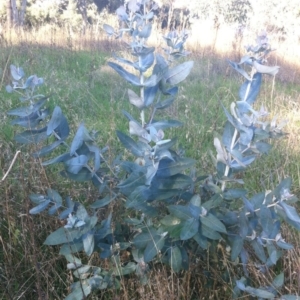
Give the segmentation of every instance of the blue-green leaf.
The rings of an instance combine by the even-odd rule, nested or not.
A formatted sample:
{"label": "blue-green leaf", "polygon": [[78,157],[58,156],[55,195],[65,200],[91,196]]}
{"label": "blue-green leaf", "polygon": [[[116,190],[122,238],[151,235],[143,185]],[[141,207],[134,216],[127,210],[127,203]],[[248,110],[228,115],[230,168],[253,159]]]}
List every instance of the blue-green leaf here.
{"label": "blue-green leaf", "polygon": [[[257,73],[254,74],[252,81],[247,80],[241,87],[239,91],[239,96],[242,101],[246,101],[248,104],[252,105],[255,101],[259,93],[262,80],[262,74],[257,72]],[[247,97],[246,96],[246,92],[248,88],[248,85],[250,82],[251,84]]]}
{"label": "blue-green leaf", "polygon": [[172,88],[168,89],[162,91],[164,95],[176,96],[178,93],[178,86],[173,86],[175,87],[170,87]]}
{"label": "blue-green leaf", "polygon": [[263,142],[259,141],[261,142],[256,142],[254,145],[257,150],[261,153],[264,154],[268,154],[270,150],[272,147],[271,145],[265,142]]}
{"label": "blue-green leaf", "polygon": [[260,211],[260,221],[263,229],[265,233],[269,236],[271,233],[273,229],[273,223],[272,214],[269,208],[264,205],[262,205]]}
{"label": "blue-green leaf", "polygon": [[287,243],[282,240],[278,240],[280,241],[276,241],[277,246],[281,248],[286,250],[290,250],[294,249],[294,246],[291,244]]}
{"label": "blue-green leaf", "polygon": [[234,69],[242,75],[249,81],[253,80],[251,78],[244,69],[240,67],[240,65],[236,63],[229,60],[228,61],[228,62],[233,69]]}
{"label": "blue-green leaf", "polygon": [[119,184],[118,187],[122,193],[126,195],[127,196],[131,194],[133,190],[139,186],[140,186],[145,184],[145,180],[146,178],[144,173],[142,172],[133,172],[135,173],[131,173],[127,179]]}
{"label": "blue-green leaf", "polygon": [[37,127],[41,121],[45,119],[49,114],[50,113],[49,109],[41,109],[35,112],[34,112],[28,116],[24,117],[14,118],[16,119],[12,120],[10,124],[14,125],[18,125],[27,128],[32,129]]}
{"label": "blue-green leaf", "polygon": [[83,238],[83,245],[85,253],[89,256],[93,253],[94,249],[94,234],[90,232],[88,232]]}
{"label": "blue-green leaf", "polygon": [[283,201],[280,201],[278,204],[283,208],[285,212],[288,219],[295,222],[300,223],[300,218],[295,208],[287,204]]}
{"label": "blue-green leaf", "polygon": [[142,55],[141,58],[139,65],[139,70],[142,72],[146,72],[152,65],[154,61],[154,55],[152,51],[145,55]]}
{"label": "blue-green leaf", "polygon": [[107,196],[100,200],[96,200],[95,202],[90,205],[91,208],[96,209],[103,207],[109,204],[110,203],[111,203],[114,198],[109,195],[107,195]]}
{"label": "blue-green leaf", "polygon": [[49,188],[48,190],[47,188],[47,194],[50,199],[57,204],[60,205],[62,204],[62,198],[58,192],[54,190]]}
{"label": "blue-green leaf", "polygon": [[158,90],[158,85],[153,85],[155,86],[147,87],[144,89],[144,105],[147,107],[152,104],[155,98],[156,94]]}
{"label": "blue-green leaf", "polygon": [[103,24],[103,28],[105,31],[109,36],[113,36],[114,35],[114,31],[113,27],[107,24]]}
{"label": "blue-green leaf", "polygon": [[49,97],[49,96],[41,98],[38,102],[37,102],[34,104],[27,107],[22,107],[11,110],[6,113],[9,115],[13,115],[21,117],[27,117],[36,112],[41,108]]}
{"label": "blue-green leaf", "polygon": [[49,160],[42,163],[43,166],[45,166],[56,163],[63,162],[64,162],[72,158],[69,153],[65,153],[63,154],[58,156],[54,158]]}
{"label": "blue-green leaf", "polygon": [[272,293],[266,290],[257,288],[258,289],[248,286],[246,286],[244,291],[251,294],[251,295],[264,299],[274,299],[275,297],[276,296]]}
{"label": "blue-green leaf", "polygon": [[254,134],[254,130],[251,128],[246,127],[241,125],[240,128],[236,128],[239,130],[240,136],[239,142],[243,145],[248,146],[251,142],[253,138]]}
{"label": "blue-green leaf", "polygon": [[68,178],[72,180],[80,182],[87,181],[91,180],[93,174],[90,171],[90,170],[85,167],[84,167],[80,169],[80,170],[77,174],[71,173],[66,170],[60,172],[61,176]]}
{"label": "blue-green leaf", "polygon": [[68,172],[74,174],[78,174],[79,171],[86,165],[88,161],[88,157],[85,155],[81,155],[74,157],[69,160],[64,162],[64,163],[66,167]]}
{"label": "blue-green leaf", "polygon": [[53,215],[58,212],[58,209],[63,205],[55,204],[49,208],[48,213],[49,215]]}
{"label": "blue-green leaf", "polygon": [[83,250],[83,245],[81,241],[79,242],[74,242],[69,244],[69,243],[62,245],[59,252],[59,255],[63,255],[65,256],[73,253],[77,253]]}
{"label": "blue-green leaf", "polygon": [[284,274],[283,272],[281,273],[275,277],[272,283],[272,286],[277,290],[281,288],[283,286],[284,282]]}
{"label": "blue-green leaf", "polygon": [[70,131],[68,122],[65,116],[62,114],[60,122],[57,128],[54,130],[56,134],[57,134],[60,139],[66,139],[68,136]]}
{"label": "blue-green leaf", "polygon": [[22,67],[16,67],[16,66],[11,64],[10,67],[10,72],[14,80],[19,81],[25,74],[25,73]]}
{"label": "blue-green leaf", "polygon": [[260,243],[255,240],[254,240],[250,242],[251,245],[254,250],[254,251],[256,255],[261,261],[261,262],[265,263],[267,260],[266,255],[264,249],[264,248]]}
{"label": "blue-green leaf", "polygon": [[232,138],[233,138],[234,133],[235,129],[233,125],[228,121],[226,121],[224,128],[222,139],[222,142],[225,147],[227,147],[227,149],[231,149]]}
{"label": "blue-green leaf", "polygon": [[175,246],[170,248],[170,252],[169,263],[171,267],[174,272],[179,272],[181,270],[182,266],[182,255],[180,250],[178,246]]}
{"label": "blue-green leaf", "polygon": [[241,280],[237,280],[236,283],[237,287],[241,290],[244,291],[246,287],[244,282]]}
{"label": "blue-green leaf", "polygon": [[93,139],[89,134],[87,130],[84,125],[85,124],[80,124],[78,129],[75,135],[70,148],[70,155],[74,155],[76,151],[77,150],[82,146],[83,142],[93,142]]}
{"label": "blue-green leaf", "polygon": [[37,151],[32,154],[33,157],[39,157],[47,155],[49,153],[50,153],[60,145],[63,143],[63,140],[58,140],[49,145],[44,147]]}
{"label": "blue-green leaf", "polygon": [[152,238],[151,234],[147,232],[148,233],[141,233],[134,237],[133,241],[132,242],[135,246],[138,249],[142,249],[146,248],[147,244],[152,240]]}
{"label": "blue-green leaf", "polygon": [[183,224],[183,226],[181,230],[180,237],[181,240],[187,240],[191,238],[198,232],[199,228],[199,220],[194,218],[189,218],[189,219],[184,221]]}
{"label": "blue-green leaf", "polygon": [[6,85],[6,92],[11,93],[14,91],[13,87],[10,85]]}
{"label": "blue-green leaf", "polygon": [[162,130],[170,128],[179,127],[183,125],[181,122],[174,120],[163,120],[155,122],[149,124],[149,126],[153,126],[156,130],[162,129]]}
{"label": "blue-green leaf", "polygon": [[114,69],[120,76],[130,83],[136,86],[141,86],[140,81],[138,77],[132,74],[127,71],[121,66],[117,64],[112,62],[108,62],[108,65]]}
{"label": "blue-green leaf", "polygon": [[37,214],[43,211],[47,208],[51,201],[51,200],[48,199],[42,202],[38,205],[31,209],[29,211],[30,214]]}
{"label": "blue-green leaf", "polygon": [[242,169],[243,169],[249,165],[253,162],[255,161],[256,157],[255,155],[252,155],[244,157],[238,162],[235,161],[230,164],[230,167],[237,170]]}
{"label": "blue-green leaf", "polygon": [[289,191],[291,187],[292,183],[292,181],[291,177],[286,177],[288,178],[283,179],[275,189],[274,191],[274,195],[279,199],[280,199],[283,191]]}
{"label": "blue-green leaf", "polygon": [[173,226],[177,225],[181,223],[181,219],[173,215],[165,215],[160,221],[160,223],[166,226]]}
{"label": "blue-green leaf", "polygon": [[247,194],[247,190],[243,189],[230,189],[226,190],[223,194],[224,199],[228,200],[237,199],[241,198]]}
{"label": "blue-green leaf", "polygon": [[160,160],[156,174],[157,177],[160,178],[171,177],[169,176],[175,175],[191,167],[195,164],[195,160],[188,158],[181,158],[176,161],[174,161],[168,158],[164,158]]}
{"label": "blue-green leaf", "polygon": [[167,208],[171,214],[178,218],[183,220],[187,220],[191,218],[192,216],[191,212],[189,208],[190,207],[179,205],[171,205],[167,207]]}
{"label": "blue-green leaf", "polygon": [[243,247],[244,241],[240,236],[235,236],[233,239],[231,247],[231,260],[234,261],[235,261],[238,256],[239,256],[241,252]]}
{"label": "blue-green leaf", "polygon": [[155,106],[156,109],[164,109],[172,105],[175,99],[175,97],[170,97],[172,98],[169,98],[163,101],[157,103]]}
{"label": "blue-green leaf", "polygon": [[201,234],[206,237],[213,240],[220,240],[222,238],[220,234],[217,231],[213,230],[209,227],[203,224],[201,224]]}
{"label": "blue-green leaf", "polygon": [[22,87],[21,87],[22,89],[33,88],[36,86],[42,85],[44,82],[43,78],[39,78],[35,75],[30,75],[32,76],[29,76]]}
{"label": "blue-green leaf", "polygon": [[147,23],[147,25],[146,23],[140,32],[139,30],[138,36],[141,38],[145,38],[145,39],[149,38],[150,34],[151,36],[151,31],[152,27],[151,23]]}
{"label": "blue-green leaf", "polygon": [[227,233],[227,231],[223,223],[216,217],[210,213],[209,214],[205,216],[201,216],[200,220],[202,224],[203,224],[212,230],[217,231],[223,233]]}
{"label": "blue-green leaf", "polygon": [[117,276],[127,275],[132,273],[136,270],[137,264],[134,262],[129,262],[126,266],[122,267],[120,265],[115,267],[113,270],[113,274]]}
{"label": "blue-green leaf", "polygon": [[126,149],[127,149],[134,155],[138,157],[143,157],[143,151],[139,145],[130,137],[123,133],[119,131],[117,131],[117,135],[119,139]]}
{"label": "blue-green leaf", "polygon": [[164,178],[159,178],[158,182],[157,180],[157,185],[156,187],[160,189],[183,189],[191,185],[193,182],[192,178],[186,175],[182,174],[177,174],[172,176]]}
{"label": "blue-green leaf", "polygon": [[118,61],[122,63],[126,64],[133,67],[135,66],[135,62],[134,64],[133,62],[118,56],[114,53],[113,54],[113,58],[114,58]]}
{"label": "blue-green leaf", "polygon": [[172,85],[176,85],[182,81],[188,76],[190,72],[193,67],[194,63],[193,61],[187,61],[168,70],[169,71],[165,74],[165,78],[166,82]]}
{"label": "blue-green leaf", "polygon": [[67,229],[63,227],[60,228],[50,234],[47,238],[44,243],[46,245],[57,245],[67,243],[71,243],[74,239],[79,237],[81,234],[79,230],[80,229],[74,228],[76,229]]}
{"label": "blue-green leaf", "polygon": [[293,295],[289,295],[291,294],[287,295],[282,295],[280,299],[283,300],[299,300],[300,299],[299,296]]}
{"label": "blue-green leaf", "polygon": [[255,194],[249,201],[253,204],[254,208],[255,209],[259,209],[262,205],[265,198],[265,193],[263,192],[261,193]]}
{"label": "blue-green leaf", "polygon": [[252,113],[255,115],[257,115],[257,112],[253,109],[251,105],[244,101],[237,101],[236,103],[238,112],[241,114],[246,114],[251,112]]}
{"label": "blue-green leaf", "polygon": [[89,216],[85,207],[81,204],[77,207],[76,213],[76,217],[81,220],[85,221],[90,218],[89,217]]}
{"label": "blue-green leaf", "polygon": [[43,127],[45,128],[34,130],[27,130],[21,133],[17,134],[14,138],[18,143],[25,144],[39,143],[40,142],[47,139],[47,132],[46,134],[47,127]]}
{"label": "blue-green leaf", "polygon": [[61,220],[66,218],[73,212],[75,205],[75,203],[70,199],[72,198],[68,197],[66,199],[66,203],[67,209],[64,210],[64,211],[60,213],[59,218],[60,220],[61,218]]}
{"label": "blue-green leaf", "polygon": [[280,67],[278,66],[271,66],[263,65],[259,63],[257,62],[259,61],[254,60],[253,63],[253,65],[257,71],[257,72],[274,76],[278,73]]}
{"label": "blue-green leaf", "polygon": [[160,235],[154,235],[150,241],[148,242],[146,247],[144,251],[144,260],[146,263],[151,261],[158,253],[161,250],[165,243],[165,237]]}
{"label": "blue-green leaf", "polygon": [[56,106],[52,114],[52,116],[47,126],[47,135],[53,134],[52,133],[59,125],[61,121],[63,115],[62,112],[61,108],[58,106]]}
{"label": "blue-green leaf", "polygon": [[239,216],[238,222],[239,224],[239,233],[242,238],[246,238],[246,237],[248,233],[249,227],[248,223],[248,219],[246,215],[246,209],[242,209],[244,210],[240,211]]}
{"label": "blue-green leaf", "polygon": [[193,238],[198,244],[202,249],[206,249],[208,248],[208,244],[207,237],[204,236],[199,232],[197,233],[193,236]]}
{"label": "blue-green leaf", "polygon": [[156,54],[156,63],[153,69],[153,74],[155,74],[159,75],[165,73],[168,69],[168,65],[163,56],[159,54]]}
{"label": "blue-green leaf", "polygon": [[32,202],[36,204],[39,204],[47,199],[44,195],[36,194],[30,194],[29,197]]}
{"label": "blue-green leaf", "polygon": [[72,293],[71,293],[64,299],[67,300],[81,300],[86,298],[91,292],[91,286],[83,282],[84,283],[79,282],[81,283],[75,287],[77,288],[72,289]]}

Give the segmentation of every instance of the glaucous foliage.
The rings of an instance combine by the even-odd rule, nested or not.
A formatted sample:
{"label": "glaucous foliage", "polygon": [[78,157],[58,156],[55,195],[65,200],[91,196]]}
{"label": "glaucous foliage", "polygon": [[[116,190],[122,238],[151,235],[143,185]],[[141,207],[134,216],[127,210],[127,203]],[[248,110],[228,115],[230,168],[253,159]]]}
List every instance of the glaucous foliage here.
{"label": "glaucous foliage", "polygon": [[[22,102],[29,101],[29,106],[14,109],[7,113],[16,117],[11,123],[26,127],[25,131],[16,135],[16,142],[24,144],[39,143],[51,137],[52,143],[32,154],[36,157],[46,156],[58,147],[66,149],[62,154],[43,162],[44,166],[60,162],[64,168],[60,175],[76,181],[92,181],[99,190],[100,198],[87,208],[67,197],[64,201],[57,191],[48,188],[47,195],[34,194],[29,197],[35,206],[30,211],[31,215],[47,211],[51,215],[57,214],[59,219],[66,220],[65,225],[50,234],[45,241],[45,245],[61,245],[60,254],[65,256],[68,262],[67,266],[78,280],[71,286],[71,294],[65,299],[82,299],[94,290],[120,286],[120,276],[135,273],[146,284],[149,264],[162,263],[169,265],[176,272],[189,269],[190,249],[195,249],[193,257],[202,257],[206,251],[221,240],[226,244],[232,261],[240,261],[244,270],[244,277],[237,281],[232,297],[237,298],[247,293],[262,299],[284,298],[279,292],[284,283],[283,272],[278,275],[269,287],[251,287],[251,275],[247,269],[250,249],[256,255],[258,262],[257,266],[262,273],[277,263],[285,250],[294,248],[281,237],[281,225],[283,221],[300,230],[300,217],[292,205],[298,199],[290,193],[291,179],[286,177],[274,190],[249,195],[247,189],[239,187],[244,182],[236,176],[260,156],[268,153],[271,147],[268,141],[283,135],[281,124],[266,121],[267,113],[263,107],[257,111],[253,106],[257,99],[264,74],[274,76],[279,68],[265,65],[266,59],[271,49],[265,34],[259,36],[255,45],[247,47],[248,53],[238,63],[229,61],[230,65],[246,79],[239,91],[239,100],[231,104],[230,111],[220,103],[227,118],[223,133],[214,139],[216,173],[198,177],[194,173],[195,161],[182,155],[180,151],[174,150],[176,138],[167,137],[167,129],[182,125],[178,120],[159,119],[165,109],[173,104],[179,91],[178,84],[187,78],[193,66],[193,61],[177,63],[177,59],[187,55],[184,46],[187,37],[186,33],[171,32],[164,38],[167,44],[164,55],[156,54],[154,47],[148,46],[147,41],[151,34],[154,11],[158,7],[150,0],[130,0],[116,11],[123,26],[117,30],[106,24],[104,28],[110,37],[123,38],[128,34],[130,38],[128,45],[132,55],[132,61],[114,54],[115,62],[108,62],[109,66],[134,87],[128,90],[128,100],[136,109],[141,118],[137,119],[126,111],[122,111],[128,120],[129,134],[117,130],[118,139],[131,155],[129,161],[122,161],[118,157],[108,169],[114,170],[114,181],[117,185],[111,188],[111,175],[101,166],[107,162],[104,158],[106,148],[100,149],[95,142],[96,132],[91,132],[81,123],[75,135],[71,139],[68,122],[59,106],[55,107],[52,113],[45,106],[48,97],[35,94],[37,86],[44,81],[34,75],[25,80],[23,70],[12,65],[11,72],[14,82],[6,88],[8,92],[23,91]],[[96,213],[99,208],[107,207],[113,201],[120,201],[127,215],[134,211],[135,218],[124,217],[121,221],[111,211],[106,219],[99,220]],[[101,259],[111,259],[111,267],[107,269],[85,264],[76,255],[83,251],[88,257],[97,252]],[[121,260],[122,250],[130,251],[133,259],[124,265]],[[297,299],[293,295],[287,299]]]}

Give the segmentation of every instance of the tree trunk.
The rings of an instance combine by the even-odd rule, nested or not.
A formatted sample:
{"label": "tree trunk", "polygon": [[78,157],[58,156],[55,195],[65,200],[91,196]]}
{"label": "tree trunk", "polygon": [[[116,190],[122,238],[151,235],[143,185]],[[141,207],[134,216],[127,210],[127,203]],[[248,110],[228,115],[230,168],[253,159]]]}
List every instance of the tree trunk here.
{"label": "tree trunk", "polygon": [[19,19],[19,24],[17,25],[22,26],[24,25],[24,23],[25,15],[27,3],[27,0],[22,0],[21,9],[20,8]]}
{"label": "tree trunk", "polygon": [[19,22],[17,21],[19,20],[18,16],[18,12],[17,7],[16,0],[11,0],[12,17],[13,25],[13,26],[17,26]]}
{"label": "tree trunk", "polygon": [[8,31],[12,28],[13,24],[13,13],[11,4],[11,0],[6,0],[6,4],[7,20],[7,31]]}
{"label": "tree trunk", "polygon": [[85,34],[85,30],[87,25],[88,25],[87,10],[87,1],[85,0],[79,0],[77,6],[78,4],[77,8],[78,6],[79,11],[81,14],[83,21],[84,25],[83,23],[83,34]]}

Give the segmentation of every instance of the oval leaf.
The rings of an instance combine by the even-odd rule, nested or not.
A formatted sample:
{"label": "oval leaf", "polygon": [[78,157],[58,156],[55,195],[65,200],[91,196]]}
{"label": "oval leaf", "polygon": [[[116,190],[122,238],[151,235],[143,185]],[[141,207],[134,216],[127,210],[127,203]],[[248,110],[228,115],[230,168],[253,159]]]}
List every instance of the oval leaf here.
{"label": "oval leaf", "polygon": [[165,76],[165,78],[166,82],[172,85],[176,85],[182,81],[188,76],[190,72],[193,67],[194,63],[193,61],[188,61],[171,69],[169,69]]}
{"label": "oval leaf", "polygon": [[83,167],[84,165],[85,167],[88,161],[88,157],[85,155],[80,155],[78,156],[73,158],[63,163],[67,166],[67,171],[74,174],[78,174],[78,173]]}
{"label": "oval leaf", "polygon": [[91,208],[96,209],[103,207],[107,205],[113,201],[111,200],[115,199],[109,195],[106,196],[106,197],[100,200],[95,201],[94,203],[90,205]]}
{"label": "oval leaf", "polygon": [[49,200],[50,199],[46,200],[42,202],[37,206],[36,206],[30,210],[29,211],[30,214],[37,214],[43,211],[47,208],[51,201]]}
{"label": "oval leaf", "polygon": [[127,149],[134,155],[138,157],[143,157],[143,151],[141,147],[130,137],[123,133],[119,131],[117,131],[117,135],[119,139],[126,149]]}
{"label": "oval leaf", "polygon": [[136,86],[141,86],[140,82],[138,77],[132,74],[127,71],[121,66],[115,63],[111,62],[109,62],[108,65],[112,68],[123,78],[130,83]]}
{"label": "oval leaf", "polygon": [[156,235],[154,235],[150,241],[148,243],[144,251],[144,260],[146,263],[151,261],[158,253],[162,248],[164,246],[165,240],[164,236]]}
{"label": "oval leaf", "polygon": [[51,120],[49,122],[47,126],[47,135],[50,135],[59,125],[61,121],[62,117],[62,111],[60,107],[58,106],[56,106],[52,114]]}
{"label": "oval leaf", "polygon": [[262,73],[274,76],[278,73],[280,67],[278,66],[274,66],[272,67],[259,64],[257,61],[254,61],[253,64],[256,70],[260,73]]}
{"label": "oval leaf", "polygon": [[94,234],[92,233],[87,233],[83,239],[83,245],[85,253],[89,256],[93,253],[94,249]]}
{"label": "oval leaf", "polygon": [[191,218],[185,221],[184,220],[183,226],[180,233],[180,239],[183,240],[187,240],[191,238],[198,232],[199,226],[199,220],[198,220],[194,218]]}
{"label": "oval leaf", "polygon": [[178,246],[177,246],[170,248],[170,254],[169,263],[173,271],[178,272],[181,270],[182,266],[182,255],[180,250]]}
{"label": "oval leaf", "polygon": [[202,223],[212,230],[217,231],[223,233],[227,233],[227,231],[223,223],[216,217],[210,213],[209,214],[200,218],[201,222]]}
{"label": "oval leaf", "polygon": [[104,23],[103,28],[108,35],[110,36],[114,35],[114,31],[113,27],[107,24],[105,24]]}

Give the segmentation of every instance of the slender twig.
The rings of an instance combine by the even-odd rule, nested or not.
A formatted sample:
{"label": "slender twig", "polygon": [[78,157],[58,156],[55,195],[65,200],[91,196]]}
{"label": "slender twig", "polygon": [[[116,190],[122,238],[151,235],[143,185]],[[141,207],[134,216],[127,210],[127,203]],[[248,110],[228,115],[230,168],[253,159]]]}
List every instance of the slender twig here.
{"label": "slender twig", "polygon": [[11,170],[18,156],[21,152],[22,151],[18,150],[15,155],[9,167],[9,168],[1,180],[2,183],[6,178]]}

